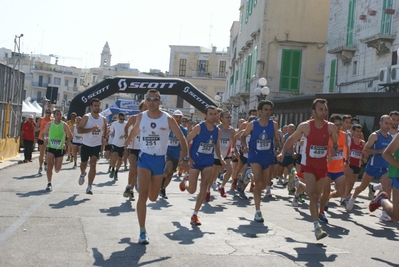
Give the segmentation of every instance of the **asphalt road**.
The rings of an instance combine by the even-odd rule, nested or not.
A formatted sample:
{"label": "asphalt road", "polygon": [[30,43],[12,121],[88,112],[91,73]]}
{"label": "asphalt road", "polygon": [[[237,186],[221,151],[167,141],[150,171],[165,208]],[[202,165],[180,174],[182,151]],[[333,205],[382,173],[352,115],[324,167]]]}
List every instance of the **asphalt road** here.
{"label": "asphalt road", "polygon": [[319,241],[315,239],[306,202],[297,208],[292,207],[286,189],[276,185],[272,191],[275,197],[263,199],[261,208],[265,219],[264,223],[253,222],[254,208],[252,194],[248,192],[249,200],[241,200],[230,188],[230,183],[226,185],[227,197],[223,198],[216,192],[212,192],[212,201],[204,204],[199,214],[202,226],[191,226],[190,220],[196,197],[178,189],[179,178],[174,177],[167,191],[169,200],[158,199],[155,203],[148,202],[147,221],[147,230],[151,243],[146,246],[137,243],[139,231],[135,202],[131,202],[122,196],[127,179],[127,172],[120,172],[119,181],[115,182],[108,177],[106,161],[101,158],[92,196],[85,194],[85,186],[78,186],[79,170],[72,170],[72,163],[64,163],[62,171],[53,175],[53,191],[44,191],[47,183],[46,176],[37,175],[38,163],[36,158],[32,163],[16,164],[18,160],[9,161],[13,164],[0,164],[0,266],[202,266],[389,266],[399,266],[399,257],[397,253],[399,234],[398,223],[379,223],[380,210],[370,214],[365,192],[358,199],[352,212],[348,214],[335,200],[331,202],[327,217],[330,223],[322,226],[330,236]]}

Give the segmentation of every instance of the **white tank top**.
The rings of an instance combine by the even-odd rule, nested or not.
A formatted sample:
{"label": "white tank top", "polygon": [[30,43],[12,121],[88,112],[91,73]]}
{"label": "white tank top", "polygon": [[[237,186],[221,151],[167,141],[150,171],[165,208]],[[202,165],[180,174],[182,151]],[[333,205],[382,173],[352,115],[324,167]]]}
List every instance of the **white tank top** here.
{"label": "white tank top", "polygon": [[96,125],[98,125],[98,130],[99,131],[82,134],[83,135],[83,139],[82,144],[92,147],[99,146],[102,144],[103,128],[104,124],[104,120],[105,118],[101,115],[99,115],[98,120],[94,118],[90,112],[88,115],[88,120],[84,128],[84,129],[88,129],[92,128]]}
{"label": "white tank top", "polygon": [[[232,129],[230,126],[229,129],[225,130],[222,129],[221,125],[217,126],[220,130],[221,135],[220,138],[220,143],[221,155],[223,158],[230,157],[231,157],[231,133]],[[218,159],[216,152],[215,150],[214,154],[214,158],[217,159]]]}
{"label": "white tank top", "polygon": [[168,116],[164,111],[160,118],[156,119],[152,119],[148,117],[147,111],[142,113],[140,125],[140,150],[144,153],[160,156],[166,155],[168,143],[169,135],[169,131]]}
{"label": "white tank top", "polygon": [[126,125],[126,122],[121,123],[118,121],[116,121],[111,124],[110,130],[114,137],[111,144],[118,147],[124,147],[124,145],[125,139],[120,137],[125,135],[124,129]]}
{"label": "white tank top", "polygon": [[72,141],[74,143],[76,143],[81,144],[82,142],[82,134],[79,134],[77,131],[77,125],[76,123],[73,127],[73,131],[74,135]]}

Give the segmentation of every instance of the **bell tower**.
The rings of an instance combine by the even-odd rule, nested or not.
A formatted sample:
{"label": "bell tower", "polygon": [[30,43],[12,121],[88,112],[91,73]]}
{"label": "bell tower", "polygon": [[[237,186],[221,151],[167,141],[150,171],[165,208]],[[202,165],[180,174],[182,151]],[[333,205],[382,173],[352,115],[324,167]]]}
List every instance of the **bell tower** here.
{"label": "bell tower", "polygon": [[110,47],[109,46],[107,41],[103,48],[103,50],[101,54],[101,58],[100,67],[107,67],[111,66],[111,59],[112,55],[110,51]]}

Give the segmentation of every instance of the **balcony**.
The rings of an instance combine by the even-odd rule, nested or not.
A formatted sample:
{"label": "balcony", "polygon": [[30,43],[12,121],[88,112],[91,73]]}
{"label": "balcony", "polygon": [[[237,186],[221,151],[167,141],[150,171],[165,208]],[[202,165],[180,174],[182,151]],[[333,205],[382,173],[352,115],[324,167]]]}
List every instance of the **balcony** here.
{"label": "balcony", "polygon": [[49,84],[48,83],[38,82],[33,82],[32,84],[34,87],[47,88]]}
{"label": "balcony", "polygon": [[192,77],[199,77],[210,78],[211,76],[212,75],[208,72],[204,71],[194,71]]}
{"label": "balcony", "polygon": [[[391,47],[394,40],[395,40],[395,36],[393,35],[386,35],[378,33],[376,34],[375,34],[360,40],[363,43],[367,44],[367,47],[371,47],[375,49],[378,56],[384,55],[390,53],[390,47]],[[389,45],[386,44],[389,43]]]}
{"label": "balcony", "polygon": [[333,32],[329,35],[328,42],[328,51],[326,51],[330,54],[335,54],[337,58],[341,59],[344,63],[349,63],[357,50],[358,49],[354,46],[356,45],[348,46],[347,45],[346,37],[347,38],[346,32],[342,31],[335,31],[337,32]]}
{"label": "balcony", "polygon": [[226,79],[226,73],[224,72],[213,72],[212,74],[212,78],[217,78]]}

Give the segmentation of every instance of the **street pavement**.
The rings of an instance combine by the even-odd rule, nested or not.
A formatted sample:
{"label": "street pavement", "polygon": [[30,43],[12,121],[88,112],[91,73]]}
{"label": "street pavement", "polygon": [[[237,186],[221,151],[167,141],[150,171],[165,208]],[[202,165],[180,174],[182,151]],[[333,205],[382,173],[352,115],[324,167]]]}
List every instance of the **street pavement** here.
{"label": "street pavement", "polygon": [[64,163],[61,172],[53,174],[53,188],[51,192],[45,191],[47,177],[37,175],[38,168],[37,151],[32,163],[20,163],[22,157],[0,163],[0,266],[202,266],[389,266],[399,266],[397,253],[399,234],[398,223],[379,223],[380,210],[370,214],[365,192],[358,198],[353,211],[348,214],[334,199],[327,214],[330,223],[323,225],[329,236],[319,241],[314,238],[307,202],[294,209],[291,205],[287,190],[277,184],[272,191],[275,197],[262,200],[261,209],[266,222],[258,223],[253,221],[255,211],[252,194],[248,192],[249,200],[240,199],[230,188],[230,183],[226,185],[227,197],[223,198],[216,192],[212,192],[212,201],[204,204],[199,214],[202,226],[191,226],[190,221],[196,196],[178,190],[179,178],[174,177],[167,190],[168,200],[161,199],[148,203],[146,228],[151,242],[146,246],[137,243],[139,231],[136,213],[136,203],[129,201],[122,196],[127,180],[127,172],[121,171],[117,182],[109,178],[107,172],[108,164],[103,158],[99,162],[92,196],[85,194],[86,185],[78,186],[79,170],[72,169],[72,163]]}

